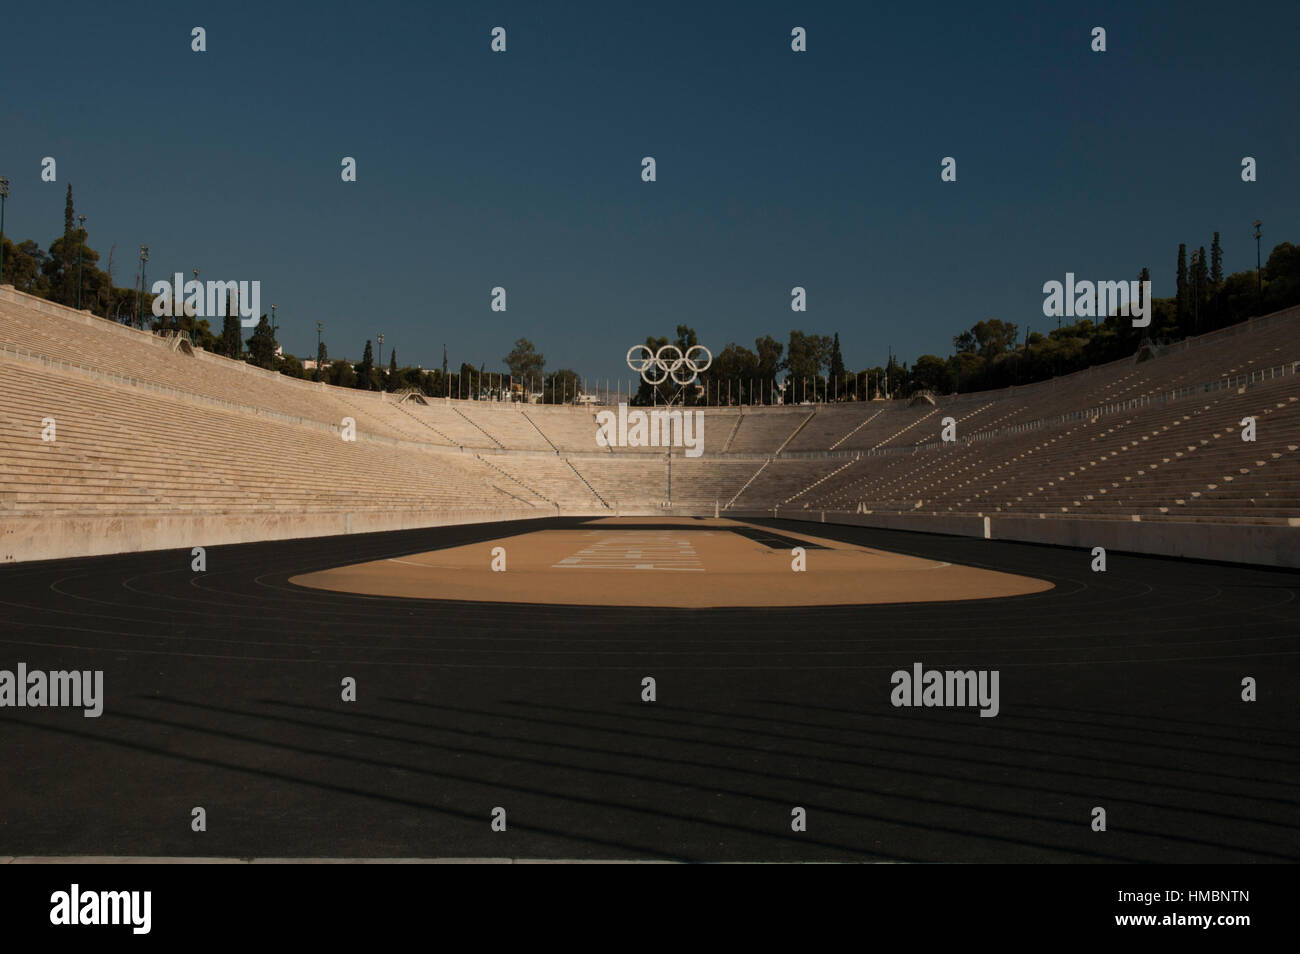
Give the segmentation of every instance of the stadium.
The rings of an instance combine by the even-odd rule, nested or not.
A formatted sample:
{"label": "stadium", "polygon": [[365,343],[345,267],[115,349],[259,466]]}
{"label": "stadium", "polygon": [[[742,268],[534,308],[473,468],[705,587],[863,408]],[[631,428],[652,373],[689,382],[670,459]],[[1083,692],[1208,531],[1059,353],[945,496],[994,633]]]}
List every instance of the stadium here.
{"label": "stadium", "polygon": [[[291,378],[5,287],[0,289],[3,645],[31,672],[103,671],[103,714],[11,708],[6,714],[3,849],[11,856],[982,861],[1295,861],[1295,567],[1300,564],[1300,308],[1285,309],[1145,355],[998,392],[802,405],[701,407],[703,451],[597,442],[599,405],[551,405],[352,390]],[[922,667],[995,674],[993,711],[966,700],[921,699]],[[915,698],[891,699],[891,679],[916,671]]]}
{"label": "stadium", "polygon": [[[1056,936],[1152,915],[1249,924],[1249,888],[1300,860],[1300,183],[1294,101],[1298,5],[1142,4],[418,4],[23,4],[4,43],[0,135],[0,866],[6,926],[107,928],[156,910],[159,935],[273,930],[301,941],[348,925],[432,928],[442,900],[463,924],[501,926],[499,891],[474,891],[489,917],[419,877],[373,876],[369,863],[870,863],[853,901],[781,921],[827,934],[830,910],[892,929]],[[511,919],[536,943],[564,904],[510,890]],[[671,921],[650,894],[641,906],[595,903],[620,925]],[[1053,865],[991,875],[967,864]],[[565,941],[601,920],[565,919]]]}

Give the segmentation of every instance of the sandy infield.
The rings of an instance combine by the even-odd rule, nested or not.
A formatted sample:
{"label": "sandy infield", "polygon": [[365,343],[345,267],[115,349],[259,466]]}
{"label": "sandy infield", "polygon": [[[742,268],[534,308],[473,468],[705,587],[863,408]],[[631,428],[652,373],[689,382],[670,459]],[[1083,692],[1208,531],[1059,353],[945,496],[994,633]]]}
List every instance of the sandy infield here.
{"label": "sandy infield", "polygon": [[[738,521],[627,517],[597,519],[581,528],[527,532],[490,541],[340,567],[296,576],[289,581],[300,586],[366,595],[465,601],[615,606],[663,606],[685,608],[838,605],[986,599],[1042,592],[1054,585],[1044,580],[907,556]],[[805,548],[806,571],[793,571],[792,547]],[[493,571],[494,548],[504,548],[505,571]],[[748,532],[767,542],[741,535]]]}

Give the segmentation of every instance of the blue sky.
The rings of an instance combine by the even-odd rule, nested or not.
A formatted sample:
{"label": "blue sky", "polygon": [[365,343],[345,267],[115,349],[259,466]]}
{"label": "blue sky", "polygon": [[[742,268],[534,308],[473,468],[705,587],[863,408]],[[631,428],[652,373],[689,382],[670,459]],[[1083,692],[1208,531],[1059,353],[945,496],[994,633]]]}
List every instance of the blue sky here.
{"label": "blue sky", "polygon": [[[1266,246],[1300,239],[1300,66],[1295,53],[1300,4],[1271,0],[1249,7],[1218,3],[644,4],[204,3],[21,5],[8,12],[0,66],[0,172],[12,180],[5,235],[48,242],[61,233],[64,190],[68,182],[102,263],[115,244],[115,283],[132,286],[138,245],[151,246],[150,279],[200,267],[202,278],[261,280],[263,309],[276,302],[285,348],[311,355],[319,319],[332,355],[355,357],[380,330],[403,362],[440,366],[444,341],[451,361],[498,368],[517,336],[530,337],[553,368],[570,367],[589,377],[629,376],[622,359],[629,345],[687,322],[713,350],[769,332],[784,342],[791,328],[839,336],[850,368],[882,364],[889,345],[904,359],[950,352],[954,333],[993,316],[1046,331],[1041,285],[1052,278],[1127,279],[1149,265],[1157,297],[1172,294],[1177,243],[1206,244],[1220,230],[1228,272],[1255,267],[1250,222],[1263,217]],[[1247,154],[1259,160],[1259,182],[1242,183],[1239,162]],[[58,183],[40,182],[41,157],[58,159]],[[808,29],[808,53],[790,51],[791,27]],[[1091,27],[1107,28],[1107,53],[1089,51]],[[958,182],[940,182],[941,157],[957,158]],[[341,157],[357,158],[358,182],[340,181]],[[807,288],[808,312],[789,310],[793,285]],[[506,27],[508,52],[490,52],[490,30]],[[207,29],[207,53],[190,51],[191,27]],[[641,182],[641,157],[657,159],[658,182]],[[507,288],[508,311],[490,311],[490,290]]]}

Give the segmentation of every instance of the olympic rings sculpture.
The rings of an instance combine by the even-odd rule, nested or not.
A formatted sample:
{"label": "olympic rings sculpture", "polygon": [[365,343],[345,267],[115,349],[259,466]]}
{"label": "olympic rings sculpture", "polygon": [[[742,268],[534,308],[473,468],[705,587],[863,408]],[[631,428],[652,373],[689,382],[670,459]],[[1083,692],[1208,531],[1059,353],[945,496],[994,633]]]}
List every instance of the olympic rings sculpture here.
{"label": "olympic rings sculpture", "polygon": [[669,344],[660,347],[657,352],[644,345],[635,345],[627,351],[627,364],[634,371],[639,373],[643,381],[652,385],[662,384],[670,378],[679,385],[688,385],[694,382],[700,373],[708,369],[712,361],[712,354],[705,346],[697,345],[688,348],[685,354],[677,346]]}

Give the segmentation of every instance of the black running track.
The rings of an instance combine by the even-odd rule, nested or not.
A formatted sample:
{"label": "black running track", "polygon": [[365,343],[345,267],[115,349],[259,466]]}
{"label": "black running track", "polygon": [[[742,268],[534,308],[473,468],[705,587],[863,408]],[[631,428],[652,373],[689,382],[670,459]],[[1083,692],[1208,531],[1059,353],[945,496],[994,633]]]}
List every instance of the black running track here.
{"label": "black running track", "polygon": [[[0,669],[105,669],[105,714],[94,720],[74,710],[0,708],[0,855],[323,856],[1085,862],[1300,861],[1296,575],[1287,572],[1111,554],[1107,573],[1091,573],[1088,551],[778,521],[768,525],[916,555],[1045,577],[1057,585],[1047,593],[1003,600],[838,608],[689,611],[409,601],[297,589],[287,578],[309,570],[583,522],[556,520],[209,548],[207,573],[192,573],[187,550],[0,567]],[[999,669],[1002,714],[981,719],[975,709],[892,708],[890,674],[918,662],[935,669]],[[342,677],[358,679],[358,702],[340,701]],[[656,677],[658,702],[640,702],[641,679]],[[1240,701],[1244,676],[1258,679],[1258,702]],[[207,832],[191,832],[192,807],[207,809]],[[807,832],[791,831],[793,807],[807,809]],[[1107,832],[1090,830],[1093,807],[1107,810]],[[507,809],[507,832],[490,830],[494,807]]]}

